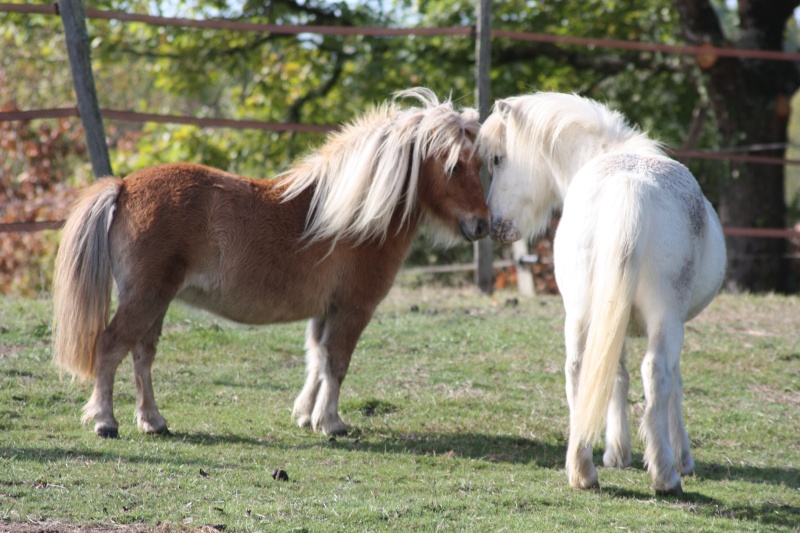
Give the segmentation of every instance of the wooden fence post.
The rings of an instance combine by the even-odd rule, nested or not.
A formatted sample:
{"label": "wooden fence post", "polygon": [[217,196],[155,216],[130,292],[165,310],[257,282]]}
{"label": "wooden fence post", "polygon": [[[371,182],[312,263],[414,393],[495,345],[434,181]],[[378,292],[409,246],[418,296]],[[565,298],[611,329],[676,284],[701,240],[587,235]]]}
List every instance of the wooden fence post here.
{"label": "wooden fence post", "polygon": [[89,39],[86,27],[84,10],[81,0],[59,0],[58,6],[64,29],[69,62],[80,115],[93,171],[94,177],[111,176],[112,172],[98,100],[91,65]]}
{"label": "wooden fence post", "polygon": [[[491,0],[477,0],[476,49],[476,93],[475,97],[481,122],[488,118],[490,106],[490,72],[491,50]],[[494,245],[489,237],[475,242],[474,249],[476,266],[475,273],[475,281],[480,291],[485,294],[492,294],[494,287],[493,265]],[[485,194],[489,194],[490,178],[486,164],[481,167],[481,180]]]}

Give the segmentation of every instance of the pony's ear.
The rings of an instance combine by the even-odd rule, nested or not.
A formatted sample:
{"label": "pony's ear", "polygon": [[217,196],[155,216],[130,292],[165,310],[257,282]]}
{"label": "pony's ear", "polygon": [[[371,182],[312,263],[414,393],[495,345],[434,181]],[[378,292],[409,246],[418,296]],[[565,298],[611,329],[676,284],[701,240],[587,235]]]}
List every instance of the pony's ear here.
{"label": "pony's ear", "polygon": [[511,113],[512,107],[510,103],[506,100],[497,100],[494,105],[495,112],[499,113],[503,118],[507,117]]}
{"label": "pony's ear", "polygon": [[479,120],[479,114],[477,109],[473,108],[465,108],[461,110],[460,115],[463,121],[468,124],[478,124]]}
{"label": "pony's ear", "polygon": [[462,110],[460,115],[464,130],[473,142],[480,128],[479,111],[474,108],[466,108]]}

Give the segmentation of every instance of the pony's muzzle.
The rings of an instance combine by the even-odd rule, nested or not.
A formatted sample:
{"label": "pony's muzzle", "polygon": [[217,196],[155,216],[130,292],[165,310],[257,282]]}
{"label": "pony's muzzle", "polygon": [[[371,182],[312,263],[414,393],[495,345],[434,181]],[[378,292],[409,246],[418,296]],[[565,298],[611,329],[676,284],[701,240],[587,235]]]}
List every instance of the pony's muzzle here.
{"label": "pony's muzzle", "polygon": [[505,243],[513,242],[521,239],[522,235],[520,231],[511,220],[499,217],[493,217],[491,227],[491,238],[494,240]]}
{"label": "pony's muzzle", "polygon": [[488,236],[490,231],[490,224],[487,218],[474,215],[463,217],[459,220],[459,227],[464,238],[469,241],[475,241]]}

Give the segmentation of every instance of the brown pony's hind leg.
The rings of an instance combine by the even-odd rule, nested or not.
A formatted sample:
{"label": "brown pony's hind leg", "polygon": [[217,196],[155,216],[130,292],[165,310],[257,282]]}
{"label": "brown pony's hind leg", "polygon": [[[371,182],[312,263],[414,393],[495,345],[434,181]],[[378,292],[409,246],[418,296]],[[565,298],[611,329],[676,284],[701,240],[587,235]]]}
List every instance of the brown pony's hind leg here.
{"label": "brown pony's hind leg", "polygon": [[167,423],[158,410],[153,391],[151,369],[153,363],[165,313],[162,313],[153,323],[147,333],[135,346],[132,352],[134,375],[137,392],[136,420],[139,430],[149,434],[163,434],[168,433]]}
{"label": "brown pony's hind leg", "polygon": [[94,420],[96,433],[101,437],[107,437],[114,438],[118,437],[118,424],[113,413],[113,390],[116,371],[119,365],[126,355],[131,352],[150,327],[153,321],[152,317],[146,318],[130,310],[131,306],[121,305],[109,325],[101,335],[98,342],[98,348],[95,363],[95,380],[94,389],[91,397],[84,408],[83,423]]}
{"label": "brown pony's hind leg", "polygon": [[297,422],[300,427],[311,427],[311,419],[313,410],[320,384],[320,366],[327,358],[326,349],[321,345],[325,324],[325,317],[321,318],[314,318],[309,321],[306,334],[306,353],[307,377],[303,389],[295,401],[292,416]]}
{"label": "brown pony's hind leg", "polygon": [[311,424],[314,430],[327,435],[341,435],[347,433],[347,427],[338,415],[338,406],[340,387],[346,375],[353,351],[362,332],[371,319],[372,313],[361,310],[337,310],[327,315],[321,345],[324,349],[319,352],[327,356],[319,365],[318,391],[311,417]]}

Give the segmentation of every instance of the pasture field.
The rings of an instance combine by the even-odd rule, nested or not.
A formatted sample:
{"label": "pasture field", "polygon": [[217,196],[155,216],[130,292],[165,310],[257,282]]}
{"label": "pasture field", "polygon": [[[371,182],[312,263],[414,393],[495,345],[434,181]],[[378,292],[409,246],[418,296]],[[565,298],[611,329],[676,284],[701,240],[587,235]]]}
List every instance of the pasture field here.
{"label": "pasture field", "polygon": [[[0,531],[64,531],[76,525],[125,530],[191,531],[196,529],[234,531],[799,531],[800,522],[800,298],[724,294],[688,326],[682,361],[685,418],[698,470],[683,480],[683,497],[655,497],[642,463],[642,442],[634,436],[634,466],[625,470],[600,469],[601,490],[580,493],[569,488],[564,468],[568,414],[564,390],[561,300],[553,295],[518,300],[512,291],[482,297],[474,289],[418,287],[408,278],[395,287],[362,336],[343,387],[340,412],[351,427],[350,435],[333,439],[297,427],[290,419],[292,404],[304,381],[304,323],[262,327],[240,326],[174,303],[168,315],[154,367],[155,394],[172,433],[164,437],[138,434],[133,419],[135,392],[129,359],[117,375],[115,403],[121,438],[105,441],[80,424],[81,409],[92,389],[89,384],[62,379],[50,360],[50,300],[0,299]],[[634,433],[644,404],[638,369],[644,344],[636,339],[628,345],[632,379],[629,403]],[[289,481],[273,480],[274,469],[284,469]],[[602,447],[596,448],[595,463],[602,463]]]}

